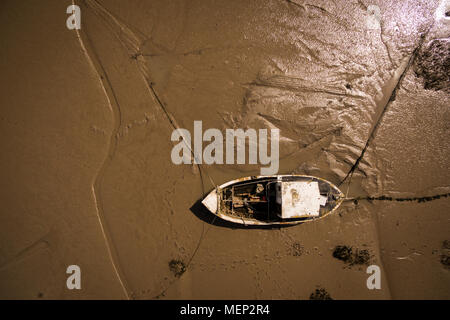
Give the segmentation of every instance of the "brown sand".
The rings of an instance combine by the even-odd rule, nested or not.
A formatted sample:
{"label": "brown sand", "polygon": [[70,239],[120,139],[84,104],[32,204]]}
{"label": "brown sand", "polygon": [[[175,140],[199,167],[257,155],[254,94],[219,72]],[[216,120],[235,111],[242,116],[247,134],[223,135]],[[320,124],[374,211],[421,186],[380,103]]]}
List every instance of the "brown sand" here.
{"label": "brown sand", "polygon": [[[75,1],[81,8],[81,30],[68,30],[65,23],[68,1],[1,1],[1,137],[2,209],[0,217],[0,299],[96,299],[100,298],[235,299],[307,299],[312,298],[355,299],[450,298],[449,253],[450,197],[442,197],[425,201],[397,201],[388,197],[408,200],[449,193],[449,98],[445,72],[447,42],[430,46],[433,39],[449,37],[449,29],[433,16],[439,1],[258,1],[115,1],[97,0]],[[349,197],[361,200],[345,202],[337,213],[317,222],[279,229],[253,229],[227,225],[214,219],[196,204],[216,184],[259,173],[259,165],[174,165],[171,160],[171,134],[175,127],[193,130],[193,120],[203,120],[203,128],[280,128],[280,174],[314,174],[339,185]],[[82,269],[82,290],[66,289],[66,268],[74,263]],[[367,290],[367,266],[372,264],[380,266],[382,273],[381,290]],[[367,5],[376,4],[382,12],[381,29],[367,29]],[[340,260],[332,256],[336,246],[346,246],[370,259]],[[426,51],[439,47],[438,59]],[[371,202],[364,198],[387,196]]]}

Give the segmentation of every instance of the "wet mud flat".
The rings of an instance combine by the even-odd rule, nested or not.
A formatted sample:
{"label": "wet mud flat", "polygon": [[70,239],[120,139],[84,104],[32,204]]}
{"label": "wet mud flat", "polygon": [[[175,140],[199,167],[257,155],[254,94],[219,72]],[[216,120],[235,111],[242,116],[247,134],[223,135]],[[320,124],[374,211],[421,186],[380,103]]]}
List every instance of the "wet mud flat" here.
{"label": "wet mud flat", "polygon": [[[142,1],[132,2],[97,0],[74,1],[82,11],[81,30],[68,30],[62,17],[71,1],[47,1],[44,11],[40,4],[5,0],[0,12],[4,45],[1,54],[2,73],[0,126],[2,146],[1,167],[3,208],[0,217],[0,297],[42,299],[372,299],[449,299],[450,287],[448,234],[450,219],[449,125],[450,121],[448,27],[447,8],[438,1],[291,1],[222,1]],[[244,228],[217,220],[195,204],[217,185],[241,177],[257,175],[261,166],[248,164],[174,165],[170,155],[174,144],[170,138],[174,129],[185,128],[192,133],[195,120],[202,120],[204,128],[218,128],[223,134],[227,128],[280,129],[279,174],[301,174],[318,176],[338,185],[348,198],[338,211],[320,221],[286,228]],[[66,290],[66,266],[78,264],[82,271],[82,290]],[[376,264],[381,270],[381,290],[368,290],[366,268]]]}

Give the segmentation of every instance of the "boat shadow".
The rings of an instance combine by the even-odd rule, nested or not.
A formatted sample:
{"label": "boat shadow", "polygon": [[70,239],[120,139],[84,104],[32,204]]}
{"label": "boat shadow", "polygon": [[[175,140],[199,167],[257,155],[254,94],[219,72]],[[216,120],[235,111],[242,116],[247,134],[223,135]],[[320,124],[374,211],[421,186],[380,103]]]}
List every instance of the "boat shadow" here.
{"label": "boat shadow", "polygon": [[234,229],[280,229],[285,228],[292,227],[295,225],[266,225],[262,226],[254,225],[246,225],[229,222],[222,219],[216,216],[207,209],[202,203],[202,199],[200,199],[191,206],[190,211],[198,218],[204,222],[215,226]]}

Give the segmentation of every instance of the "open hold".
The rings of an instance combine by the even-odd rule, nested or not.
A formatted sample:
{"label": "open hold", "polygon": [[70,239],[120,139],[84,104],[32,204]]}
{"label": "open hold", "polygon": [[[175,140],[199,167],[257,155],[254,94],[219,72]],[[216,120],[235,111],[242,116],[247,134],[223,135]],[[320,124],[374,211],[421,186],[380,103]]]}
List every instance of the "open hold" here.
{"label": "open hold", "polygon": [[333,300],[328,292],[323,288],[317,288],[310,296],[310,300]]}
{"label": "open hold", "polygon": [[355,265],[366,265],[369,263],[371,256],[369,250],[365,249],[355,249],[349,246],[341,245],[335,247],[333,251],[333,257],[346,263],[350,265],[350,266]]}
{"label": "open hold", "polygon": [[183,261],[179,260],[171,260],[169,263],[169,267],[172,272],[176,277],[180,277],[186,270],[186,266]]}
{"label": "open hold", "polygon": [[419,53],[415,69],[416,75],[424,79],[424,88],[431,90],[440,90],[450,93],[450,41],[445,39],[437,39],[432,41],[430,45]]}

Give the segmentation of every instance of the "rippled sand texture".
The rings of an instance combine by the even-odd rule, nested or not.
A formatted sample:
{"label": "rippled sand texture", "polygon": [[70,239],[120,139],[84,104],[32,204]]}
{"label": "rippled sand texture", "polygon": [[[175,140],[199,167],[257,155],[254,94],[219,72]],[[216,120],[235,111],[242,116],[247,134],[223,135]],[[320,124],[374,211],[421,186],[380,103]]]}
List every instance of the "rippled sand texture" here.
{"label": "rippled sand texture", "polygon": [[[308,299],[317,288],[327,292],[333,299],[450,298],[449,247],[450,214],[449,131],[450,127],[448,66],[450,27],[440,1],[163,1],[75,0],[82,10],[81,31],[68,30],[65,25],[67,1],[10,1],[3,1],[0,13],[2,39],[1,134],[2,210],[0,217],[0,298],[74,298],[197,299],[224,298],[269,299]],[[318,222],[280,229],[237,228],[212,219],[197,203],[216,184],[259,173],[259,165],[174,165],[170,159],[172,130],[186,128],[193,133],[193,120],[201,120],[206,128],[280,128],[280,174],[312,174],[337,184],[350,197],[336,213]],[[82,290],[66,290],[66,268],[75,263],[82,269]],[[332,253],[338,245],[352,247],[352,253],[364,252],[367,258],[356,262],[338,260]],[[366,268],[373,263],[381,267],[381,290],[368,290]],[[368,28],[370,4],[380,7],[381,23],[378,28]]]}

